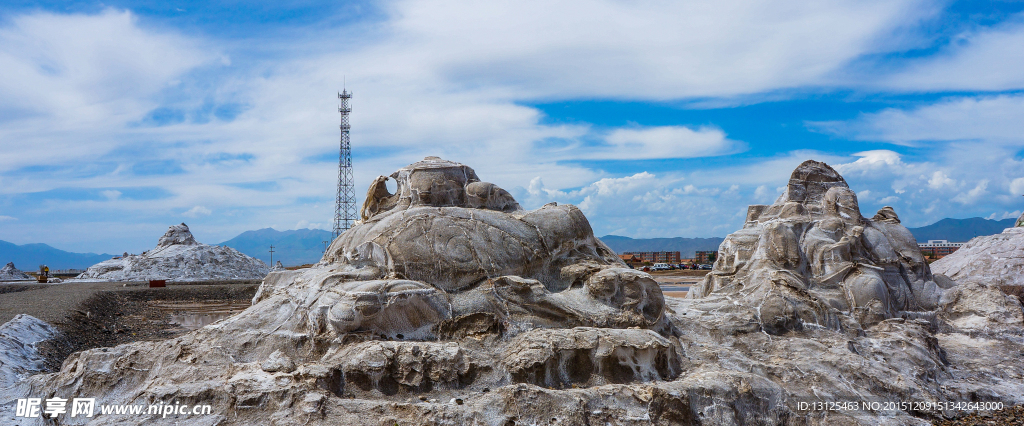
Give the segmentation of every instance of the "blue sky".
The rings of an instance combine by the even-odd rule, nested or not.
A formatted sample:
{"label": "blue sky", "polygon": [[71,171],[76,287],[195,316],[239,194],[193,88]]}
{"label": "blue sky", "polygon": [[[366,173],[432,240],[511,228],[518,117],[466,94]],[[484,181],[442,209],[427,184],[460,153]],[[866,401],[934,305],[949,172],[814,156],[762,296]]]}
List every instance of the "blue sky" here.
{"label": "blue sky", "polygon": [[793,168],[806,159],[825,161],[841,172],[858,194],[865,215],[891,204],[907,226],[921,226],[945,217],[1016,218],[1024,202],[1024,1],[869,1],[514,1],[429,0],[336,2],[5,1],[0,10],[0,239],[20,244],[42,242],[70,251],[139,252],[150,248],[169,225],[186,221],[201,242],[217,243],[250,229],[330,228],[337,175],[338,121],[336,92],[345,84],[353,92],[352,137],[358,198],[372,179],[430,154],[474,166],[481,178],[507,188],[528,209],[553,201],[581,206],[598,235],[722,237],[740,227],[748,204],[770,203],[780,194]]}

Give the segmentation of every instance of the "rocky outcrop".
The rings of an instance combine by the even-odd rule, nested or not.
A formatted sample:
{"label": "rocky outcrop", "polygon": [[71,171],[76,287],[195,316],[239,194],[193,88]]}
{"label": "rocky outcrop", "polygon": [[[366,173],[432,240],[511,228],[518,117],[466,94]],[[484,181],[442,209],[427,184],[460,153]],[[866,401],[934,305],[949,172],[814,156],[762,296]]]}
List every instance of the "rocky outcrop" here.
{"label": "rocky outcrop", "polygon": [[[197,421],[212,424],[417,424],[464,425],[559,424],[567,425],[738,424],[781,425],[881,424],[918,425],[963,414],[957,410],[856,408],[837,411],[806,409],[809,402],[939,402],[958,401],[1024,403],[1024,337],[1019,330],[1021,307],[990,286],[938,284],[890,208],[870,220],[861,218],[841,177],[821,162],[798,169],[788,191],[775,206],[752,207],[748,226],[726,239],[714,274],[692,299],[664,298],[649,275],[627,269],[592,233],[585,217],[575,207],[552,205],[525,212],[499,188],[479,181],[474,171],[463,165],[430,158],[396,172],[399,191],[390,195],[381,176],[369,193],[361,222],[334,241],[321,263],[311,268],[270,273],[246,311],[172,340],[141,342],[74,353],[57,372],[29,377],[0,392],[0,405],[27,396],[97,396],[96,404],[210,404],[214,414],[199,419],[180,416],[107,415],[91,421],[110,424],[168,424]],[[61,417],[60,424],[81,424],[90,419]]]}
{"label": "rocky outcrop", "polygon": [[959,282],[976,282],[988,285],[1024,286],[1024,227],[1017,226],[1005,229],[1002,233],[974,238],[954,252],[932,263],[931,267],[934,272],[943,274]]}
{"label": "rocky outcrop", "polygon": [[749,206],[745,228],[725,238],[712,272],[706,276],[702,284],[689,293],[690,297],[739,300],[742,305],[757,307],[756,320],[763,331],[774,334],[801,329],[805,324],[842,330],[844,321],[852,319],[865,327],[887,319],[911,316],[916,312],[937,310],[943,293],[954,284],[947,279],[933,277],[912,235],[900,222],[893,208],[884,207],[871,220],[861,216],[856,195],[837,172],[822,162],[806,161],[793,172],[787,190],[774,204]]}
{"label": "rocky outcrop", "polygon": [[20,270],[16,268],[13,262],[9,262],[2,268],[0,268],[0,281],[17,281],[32,280],[32,278]]}
{"label": "rocky outcrop", "polygon": [[113,282],[158,280],[191,281],[244,279],[261,279],[267,275],[269,268],[262,261],[243,254],[231,248],[223,246],[212,246],[196,242],[187,225],[183,224],[170,226],[168,230],[159,240],[155,248],[140,255],[127,255],[99,263],[89,268],[83,273],[70,281],[108,281]]}

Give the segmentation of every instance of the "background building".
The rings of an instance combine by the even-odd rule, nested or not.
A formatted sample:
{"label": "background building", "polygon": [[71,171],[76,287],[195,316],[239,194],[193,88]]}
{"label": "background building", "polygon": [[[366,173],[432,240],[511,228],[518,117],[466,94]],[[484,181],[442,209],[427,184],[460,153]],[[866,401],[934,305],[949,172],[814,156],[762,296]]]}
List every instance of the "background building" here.
{"label": "background building", "polygon": [[951,242],[944,240],[928,240],[928,243],[918,243],[919,247],[923,255],[933,258],[941,258],[954,252],[966,243]]}
{"label": "background building", "polygon": [[644,262],[678,264],[680,263],[681,256],[679,251],[660,251],[656,252],[626,252],[622,255],[632,255],[638,257]]}
{"label": "background building", "polygon": [[699,264],[713,264],[717,258],[718,251],[696,251],[695,256],[695,262]]}
{"label": "background building", "polygon": [[619,254],[620,259],[624,261],[627,265],[634,269],[640,267],[643,263],[642,259],[632,254]]}

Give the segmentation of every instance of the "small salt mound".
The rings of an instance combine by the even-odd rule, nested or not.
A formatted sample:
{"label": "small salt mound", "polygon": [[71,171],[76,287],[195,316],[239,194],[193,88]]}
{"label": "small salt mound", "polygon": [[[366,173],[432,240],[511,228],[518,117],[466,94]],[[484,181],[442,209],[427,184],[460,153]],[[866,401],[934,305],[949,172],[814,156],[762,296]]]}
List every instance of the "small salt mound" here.
{"label": "small salt mound", "polygon": [[10,262],[0,270],[0,281],[13,281],[32,280],[32,278],[20,270],[16,268],[13,262]]}
{"label": "small salt mound", "polygon": [[57,330],[48,323],[26,314],[20,314],[0,327],[0,389],[8,387],[28,376],[44,371],[44,359],[35,348],[38,343],[51,339],[57,334]]}
{"label": "small salt mound", "polygon": [[102,262],[92,266],[77,277],[68,281],[108,281],[113,282],[159,280],[188,281],[245,279],[263,279],[269,272],[269,267],[262,261],[248,256],[228,247],[207,245],[196,241],[185,223],[171,227],[159,240],[155,248],[140,255],[127,255]]}

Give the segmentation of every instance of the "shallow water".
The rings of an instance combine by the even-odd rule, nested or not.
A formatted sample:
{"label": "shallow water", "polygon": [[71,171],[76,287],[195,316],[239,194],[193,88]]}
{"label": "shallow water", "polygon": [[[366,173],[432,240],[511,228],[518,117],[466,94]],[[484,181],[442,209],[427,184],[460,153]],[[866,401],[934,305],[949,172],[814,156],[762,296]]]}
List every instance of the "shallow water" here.
{"label": "shallow water", "polygon": [[169,313],[170,322],[190,330],[197,329],[233,315],[251,306],[248,300],[236,301],[177,302],[169,301],[149,302],[153,306]]}

